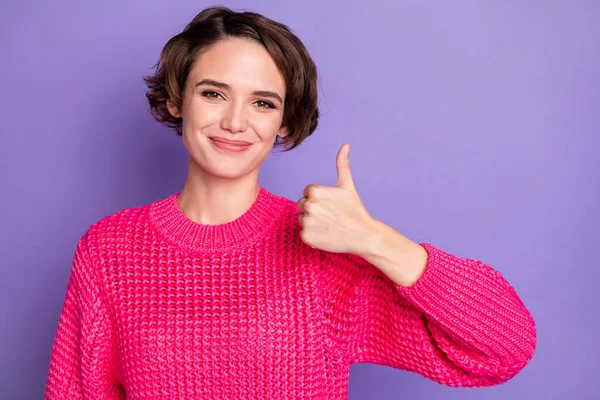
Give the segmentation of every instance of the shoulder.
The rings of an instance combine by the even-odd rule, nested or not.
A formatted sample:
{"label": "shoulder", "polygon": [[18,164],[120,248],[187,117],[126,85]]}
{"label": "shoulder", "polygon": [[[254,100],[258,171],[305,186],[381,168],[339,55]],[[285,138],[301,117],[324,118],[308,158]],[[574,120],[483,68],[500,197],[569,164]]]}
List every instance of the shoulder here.
{"label": "shoulder", "polygon": [[115,244],[124,244],[141,237],[148,231],[148,223],[151,211],[154,205],[165,200],[161,199],[153,202],[149,202],[138,206],[126,207],[103,217],[91,224],[81,237],[87,248],[92,251],[94,250],[98,251],[105,249]]}
{"label": "shoulder", "polygon": [[298,231],[302,230],[299,221],[299,212],[297,209],[296,202],[289,199],[285,197],[279,196],[280,200],[284,205],[284,211],[282,219],[282,226],[287,230]]}

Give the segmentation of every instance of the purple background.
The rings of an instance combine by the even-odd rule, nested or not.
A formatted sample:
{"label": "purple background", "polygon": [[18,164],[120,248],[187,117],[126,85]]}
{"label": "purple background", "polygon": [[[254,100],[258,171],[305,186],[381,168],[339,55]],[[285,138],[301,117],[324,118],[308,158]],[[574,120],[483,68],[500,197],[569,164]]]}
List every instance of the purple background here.
{"label": "purple background", "polygon": [[[600,65],[600,1],[460,1],[296,2],[270,1],[223,2],[232,8],[254,10],[290,26],[305,43],[319,67],[322,118],[317,132],[292,153],[271,155],[261,169],[260,183],[273,192],[297,201],[307,183],[336,184],[335,156],[342,143],[351,142],[350,160],[356,185],[370,213],[416,241],[426,241],[459,256],[483,260],[501,272],[512,283],[537,322],[538,342],[535,357],[516,378],[500,386],[482,389],[448,388],[411,373],[367,363],[352,366],[349,399],[600,399],[598,267],[600,214],[598,210],[599,183]],[[179,138],[151,119],[141,76],[150,72],[163,45],[203,8],[212,4],[204,1],[161,1],[33,2],[0,2],[0,69],[2,80],[0,107],[0,246],[0,398],[42,399],[51,349],[77,240],[93,222],[120,209],[149,203],[181,189],[185,177],[186,154]]]}

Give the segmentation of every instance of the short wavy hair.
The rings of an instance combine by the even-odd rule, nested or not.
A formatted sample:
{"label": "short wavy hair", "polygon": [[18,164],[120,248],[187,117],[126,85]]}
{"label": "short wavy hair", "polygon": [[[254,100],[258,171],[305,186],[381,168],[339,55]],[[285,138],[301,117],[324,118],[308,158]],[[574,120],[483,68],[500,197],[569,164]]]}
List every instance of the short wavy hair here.
{"label": "short wavy hair", "polygon": [[274,147],[282,146],[285,151],[292,150],[316,130],[319,117],[317,83],[317,68],[309,53],[299,38],[285,25],[253,12],[237,12],[222,6],[213,6],[205,9],[195,16],[182,32],[171,38],[162,49],[158,62],[153,67],[156,73],[143,77],[148,87],[146,94],[153,117],[158,121],[175,130],[178,136],[182,136],[182,118],[175,118],[168,112],[167,99],[178,109],[182,109],[183,95],[190,70],[199,56],[213,45],[222,40],[234,37],[251,39],[263,45],[271,56],[284,78],[286,89],[282,127],[287,128],[288,134],[284,139],[277,135]]}

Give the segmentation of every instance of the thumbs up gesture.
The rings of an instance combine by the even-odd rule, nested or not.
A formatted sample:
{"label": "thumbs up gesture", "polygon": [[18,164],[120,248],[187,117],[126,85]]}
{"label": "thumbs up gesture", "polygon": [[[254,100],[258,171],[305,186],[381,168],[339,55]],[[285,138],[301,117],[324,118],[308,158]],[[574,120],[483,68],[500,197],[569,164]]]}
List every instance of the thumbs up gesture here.
{"label": "thumbs up gesture", "polygon": [[336,162],[338,179],[336,187],[332,187],[315,184],[310,184],[305,187],[302,198],[297,202],[297,208],[299,212],[299,221],[302,228],[300,234],[301,240],[312,247],[336,253],[350,253],[360,255],[365,251],[365,247],[375,226],[375,220],[370,215],[364,206],[355,187],[350,168],[349,153],[349,144],[344,144],[338,152]]}

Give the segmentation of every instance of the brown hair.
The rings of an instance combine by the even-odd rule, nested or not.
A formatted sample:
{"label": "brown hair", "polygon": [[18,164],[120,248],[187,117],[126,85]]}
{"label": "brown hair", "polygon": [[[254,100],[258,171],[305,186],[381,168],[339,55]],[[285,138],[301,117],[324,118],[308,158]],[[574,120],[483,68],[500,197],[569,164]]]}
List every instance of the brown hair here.
{"label": "brown hair", "polygon": [[319,111],[317,104],[317,71],[316,66],[302,42],[287,26],[253,12],[235,12],[228,8],[220,6],[205,8],[185,27],[183,31],[169,40],[162,50],[153,75],[143,77],[148,87],[146,95],[149,102],[151,113],[156,120],[174,129],[178,135],[182,136],[182,119],[173,117],[168,111],[166,102],[168,98],[176,108],[180,110],[183,102],[183,95],[187,79],[192,66],[199,56],[218,41],[233,37],[249,38],[263,45],[271,56],[284,77],[286,89],[282,127],[287,127],[288,135],[283,138],[277,136],[274,146],[283,145],[285,151],[292,150],[315,131],[318,125]]}

